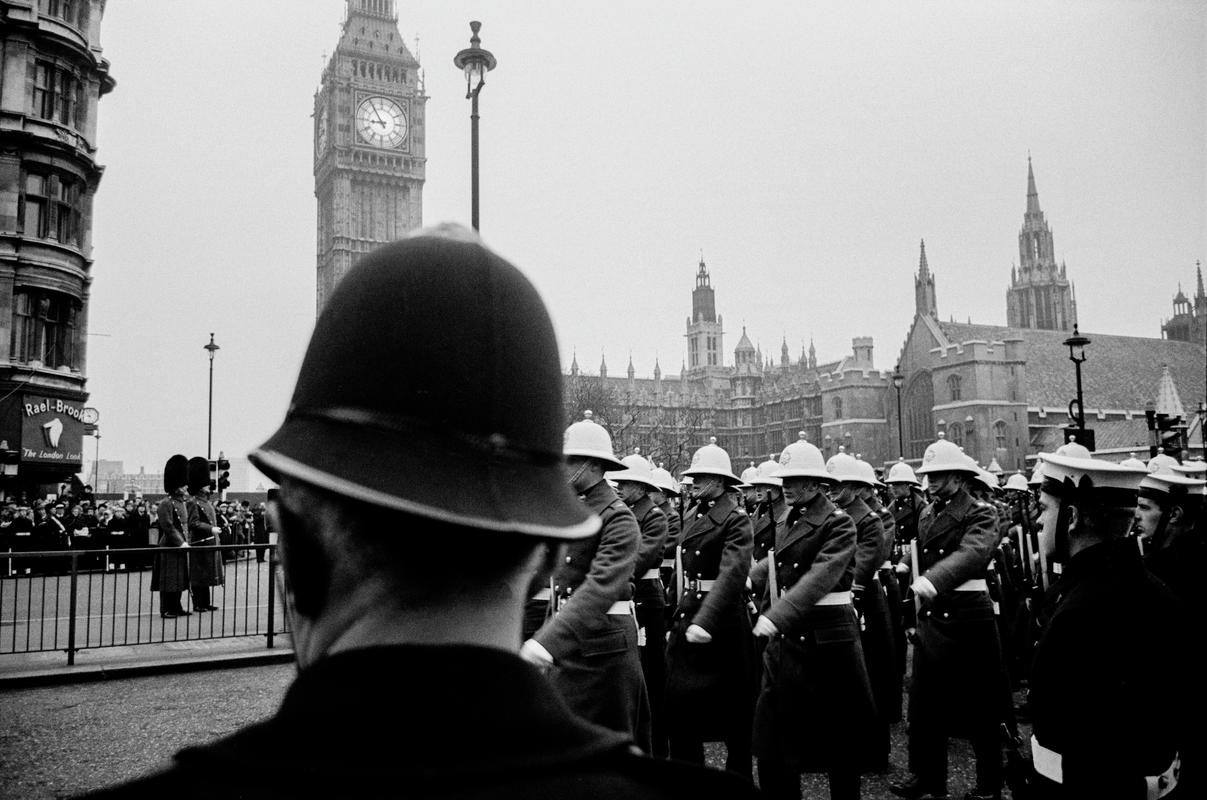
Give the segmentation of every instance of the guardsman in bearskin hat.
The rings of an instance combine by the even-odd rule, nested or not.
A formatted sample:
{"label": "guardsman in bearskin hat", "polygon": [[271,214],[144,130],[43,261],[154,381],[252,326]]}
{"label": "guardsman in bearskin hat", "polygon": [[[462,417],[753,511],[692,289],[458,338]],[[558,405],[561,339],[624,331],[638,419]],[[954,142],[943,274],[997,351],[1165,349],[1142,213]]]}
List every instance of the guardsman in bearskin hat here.
{"label": "guardsman in bearskin hat", "polygon": [[[1207,793],[1207,731],[1202,722],[1207,718],[1207,688],[1201,678],[1207,671],[1207,665],[1201,655],[1201,634],[1207,624],[1207,596],[1204,592],[1203,565],[1207,563],[1207,542],[1204,538],[1203,519],[1206,484],[1203,479],[1204,471],[1191,462],[1147,475],[1141,481],[1134,516],[1138,535],[1147,541],[1144,559],[1145,566],[1170,589],[1179,605],[1183,624],[1179,628],[1181,652],[1189,655],[1188,671],[1200,677],[1188,683],[1178,702],[1194,723],[1179,746],[1182,769],[1177,797],[1205,797]],[[1160,661],[1167,663],[1172,656],[1162,653]]]}
{"label": "guardsman in bearskin hat", "polygon": [[1159,798],[1175,790],[1179,774],[1178,750],[1184,707],[1186,653],[1181,651],[1175,602],[1168,589],[1144,569],[1137,547],[1125,540],[1145,471],[1093,459],[1084,447],[1077,445],[1042,457],[1044,478],[1040,496],[1040,546],[1047,562],[1061,565],[1059,578],[1044,597],[1047,619],[1033,658],[1029,696],[1032,725],[1033,795],[1037,798]]}
{"label": "guardsman in bearskin hat", "polygon": [[825,488],[836,483],[821,454],[801,433],[798,441],[787,446],[780,456],[778,472],[791,511],[784,526],[778,527],[774,546],[751,574],[752,585],[760,588],[760,613],[753,634],[766,639],[762,683],[756,709],[753,744],[758,761],[760,786],[766,797],[799,799],[801,772],[826,772],[832,799],[860,797],[860,773],[880,760],[874,703],[859,636],[859,625],[851,602],[858,534],[852,518],[828,499]]}
{"label": "guardsman in bearskin hat", "polygon": [[[562,378],[552,321],[535,288],[515,267],[484,246],[473,230],[447,225],[374,250],[352,266],[328,296],[316,324],[283,425],[249,457],[281,487],[269,508],[281,553],[279,582],[299,670],[277,715],[205,747],[190,747],[168,770],[105,794],[111,797],[323,797],[594,798],[756,797],[750,783],[713,771],[636,755],[631,737],[574,716],[546,678],[517,655],[528,588],[539,570],[548,574],[565,561],[560,544],[599,540],[600,519],[576,497],[564,471]],[[627,646],[601,613],[577,632],[580,644],[605,657]],[[637,525],[625,506],[608,511],[629,520],[626,550],[636,553]],[[583,603],[608,610],[617,598],[593,598],[585,581]],[[629,583],[634,557],[626,556],[619,582]]]}
{"label": "guardsman in bearskin hat", "polygon": [[[191,498],[189,505],[188,532],[190,547],[211,547],[220,544],[218,537],[222,530],[217,521],[217,514],[211,499],[210,477],[207,458],[195,457],[188,460],[189,491]],[[210,587],[224,584],[223,554],[219,550],[197,549],[190,553],[190,586],[194,612],[216,611],[219,607],[212,604]]]}
{"label": "guardsman in bearskin hat", "polygon": [[641,529],[636,568],[633,575],[634,597],[642,670],[649,699],[651,721],[652,755],[666,757],[668,748],[662,702],[665,690],[666,594],[660,571],[669,530],[666,515],[651,499],[650,492],[662,493],[654,477],[652,466],[635,447],[635,452],[620,460],[626,465],[626,470],[607,473],[608,479],[616,483],[618,496],[632,510]]}
{"label": "guardsman in bearskin hat", "polygon": [[909,778],[889,786],[896,795],[916,800],[947,797],[947,746],[950,735],[970,739],[976,758],[976,787],[969,798],[999,798],[1004,775],[999,728],[1009,701],[1009,686],[1003,669],[1000,640],[985,576],[998,540],[997,516],[991,505],[972,499],[966,481],[976,480],[980,470],[972,459],[941,435],[939,440],[927,447],[919,473],[926,476],[935,501],[920,512],[917,532],[908,561],[914,578],[910,587],[919,607],[909,697]]}
{"label": "guardsman in bearskin hat", "polygon": [[548,580],[537,586],[530,602],[520,655],[545,672],[570,708],[582,718],[631,737],[647,752],[651,750],[649,704],[642,674],[633,604],[633,579],[641,533],[634,514],[617,495],[606,478],[606,472],[626,468],[613,454],[609,431],[594,421],[592,412],[586,411],[583,419],[566,428],[563,452],[568,483],[589,510],[603,521],[598,534],[568,544],[564,557]]}
{"label": "guardsman in bearskin hat", "polygon": [[187,489],[189,482],[188,457],[177,454],[167,460],[164,470],[164,488],[167,495],[157,506],[156,518],[158,531],[158,547],[165,549],[155,559],[150,590],[160,592],[160,609],[162,618],[173,618],[191,613],[184,609],[181,602],[181,594],[189,590],[189,570],[187,552],[178,548],[187,548],[188,542],[189,496]]}
{"label": "guardsman in bearskin hat", "polygon": [[682,539],[676,553],[676,608],[667,647],[667,694],[665,698],[671,757],[703,764],[703,742],[724,740],[727,750],[726,769],[748,776],[751,770],[750,736],[754,694],[752,675],[753,643],[742,594],[750,569],[752,534],[750,519],[738,505],[730,488],[741,481],[732,471],[729,455],[712,437],[709,444],[697,449],[685,474],[692,479],[691,489],[695,503],[693,513],[685,519]]}

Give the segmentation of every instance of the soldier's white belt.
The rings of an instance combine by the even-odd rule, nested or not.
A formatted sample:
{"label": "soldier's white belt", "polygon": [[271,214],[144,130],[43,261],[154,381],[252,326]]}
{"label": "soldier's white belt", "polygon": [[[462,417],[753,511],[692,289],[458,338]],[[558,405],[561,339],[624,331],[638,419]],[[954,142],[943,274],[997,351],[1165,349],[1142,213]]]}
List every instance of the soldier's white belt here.
{"label": "soldier's white belt", "polygon": [[552,593],[551,588],[545,587],[532,596],[531,600],[536,601],[550,601],[552,598]]}
{"label": "soldier's white belt", "polygon": [[966,581],[955,588],[955,591],[988,591],[987,581],[982,578],[980,579],[973,579]]}
{"label": "soldier's white belt", "polygon": [[886,560],[880,567],[881,570],[890,570],[894,569],[894,563],[890,560]]}
{"label": "soldier's white belt", "polygon": [[615,603],[605,612],[610,615],[631,615],[633,612],[632,605],[632,601],[620,601]]}
{"label": "soldier's white belt", "polygon": [[675,558],[667,558],[662,560],[661,565],[662,569],[673,569],[675,566]]}
{"label": "soldier's white belt", "polygon": [[[1062,755],[1042,746],[1032,734],[1031,741],[1032,757],[1035,770],[1044,777],[1058,784],[1063,782]],[[1145,776],[1146,788],[1146,800],[1157,800],[1171,793],[1178,786],[1178,776],[1181,764],[1179,755],[1175,754],[1173,761],[1164,772],[1156,776]]]}
{"label": "soldier's white belt", "polygon": [[826,594],[815,603],[816,606],[848,605],[852,603],[852,596],[850,591],[844,591],[842,592],[834,592]]}
{"label": "soldier's white belt", "polygon": [[697,579],[695,580],[689,580],[689,587],[694,590],[704,592],[710,591],[715,587],[716,580],[710,579]]}
{"label": "soldier's white belt", "polygon": [[660,579],[661,575],[660,573],[660,569],[656,568],[649,570],[641,576],[641,580],[647,580]]}

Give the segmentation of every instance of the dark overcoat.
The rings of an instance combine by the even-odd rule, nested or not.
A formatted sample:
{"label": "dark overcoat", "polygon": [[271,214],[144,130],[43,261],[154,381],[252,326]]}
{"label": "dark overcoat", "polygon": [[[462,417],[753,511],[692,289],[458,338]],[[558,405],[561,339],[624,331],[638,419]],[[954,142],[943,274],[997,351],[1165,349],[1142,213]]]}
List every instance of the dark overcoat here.
{"label": "dark overcoat", "polygon": [[155,559],[150,590],[172,593],[187,591],[189,587],[188,553],[183,547],[188,537],[189,499],[169,496],[158,503],[156,515],[159,534],[158,547],[162,550]]}
{"label": "dark overcoat", "polygon": [[588,508],[602,519],[601,529],[594,536],[570,543],[551,580],[556,609],[531,637],[552,655],[555,663],[548,676],[571,710],[587,720],[627,735],[648,751],[650,746],[649,710],[637,645],[637,626],[633,614],[607,613],[617,602],[632,601],[632,577],[636,562],[640,533],[635,516],[605,481],[598,482],[582,497]]}
{"label": "dark overcoat", "polygon": [[903,611],[902,588],[895,569],[894,556],[897,547],[896,540],[896,522],[890,509],[881,505],[874,510],[880,516],[885,532],[885,546],[879,574],[885,593],[890,625],[893,633],[893,657],[898,676],[894,686],[894,692],[887,709],[878,703],[878,709],[883,716],[887,711],[892,722],[900,721],[903,692],[902,680],[905,673],[907,646]]}
{"label": "dark overcoat", "polygon": [[[866,665],[878,713],[883,723],[888,724],[899,720],[900,715],[901,679],[897,668],[893,627],[884,585],[880,577],[880,567],[884,563],[886,550],[886,536],[882,517],[862,500],[857,498],[843,509],[856,525],[857,541],[853,587],[860,587],[862,601],[859,610],[861,614],[860,636]],[[884,732],[886,747],[888,733],[886,728]]]}
{"label": "dark overcoat", "polygon": [[[210,547],[220,544],[218,536],[213,533],[213,528],[217,526],[217,515],[211,500],[203,497],[193,497],[189,505],[188,531],[190,547]],[[202,586],[215,586],[224,584],[224,574],[222,552],[218,550],[199,549],[189,552],[190,580],[193,585]]]}
{"label": "dark overcoat", "polygon": [[676,600],[674,596],[674,573],[675,553],[682,534],[682,520],[678,508],[668,499],[658,506],[663,512],[667,521],[668,532],[663,548],[663,555],[660,571],[664,586],[664,616],[668,623],[673,612]]}
{"label": "dark overcoat", "polygon": [[634,754],[628,737],[576,718],[537,671],[512,654],[486,647],[411,645],[357,649],[328,656],[302,671],[289,689],[276,716],[209,744],[180,751],[166,770],[90,796],[115,800],[133,798],[187,800],[228,797],[249,800],[285,800],[289,798],[444,798],[448,800],[658,800],[683,797],[722,797],[737,800],[760,797],[749,781],[729,773]]}
{"label": "dark overcoat", "polygon": [[[750,519],[736,504],[729,492],[717,500],[694,507],[694,512],[685,522],[681,543],[682,576],[676,576],[677,607],[673,617],[667,648],[667,687],[665,705],[671,735],[699,741],[717,741],[749,736],[755,690],[752,665],[753,647],[749,616],[744,608],[742,595],[750,568],[752,533]],[[710,642],[698,644],[686,641],[686,629],[695,623],[713,636]],[[700,585],[701,581],[714,581],[707,591]]]}
{"label": "dark overcoat", "polygon": [[987,591],[957,591],[968,580],[984,579],[997,542],[997,518],[993,508],[960,489],[948,502],[928,505],[920,513],[918,523],[919,573],[933,584],[938,593],[932,601],[924,604],[917,625],[909,699],[910,722],[944,730],[950,735],[974,736],[998,725],[1009,693],[993,606]]}
{"label": "dark overcoat", "polygon": [[[780,597],[772,597],[768,588],[761,597],[760,610],[780,631],[765,647],[762,683],[756,708],[752,750],[757,757],[777,759],[794,771],[825,772],[875,767],[876,726],[875,709],[859,636],[859,627],[852,605],[816,605],[827,594],[851,590],[857,531],[851,518],[819,492],[810,503],[789,515],[788,522],[777,534],[774,555]],[[753,570],[759,585],[768,586],[769,558],[764,558]]]}
{"label": "dark overcoat", "polygon": [[[1062,785],[1039,778],[1039,798],[1146,798],[1145,776],[1158,776],[1171,764],[1185,718],[1184,693],[1190,679],[1202,682],[1202,674],[1189,676],[1176,604],[1168,589],[1143,568],[1133,541],[1119,540],[1092,545],[1070,558],[1045,601],[1052,611],[1038,643],[1031,672],[1029,700],[1034,738],[1046,749],[1061,754]],[[1181,784],[1170,798],[1202,797]]]}

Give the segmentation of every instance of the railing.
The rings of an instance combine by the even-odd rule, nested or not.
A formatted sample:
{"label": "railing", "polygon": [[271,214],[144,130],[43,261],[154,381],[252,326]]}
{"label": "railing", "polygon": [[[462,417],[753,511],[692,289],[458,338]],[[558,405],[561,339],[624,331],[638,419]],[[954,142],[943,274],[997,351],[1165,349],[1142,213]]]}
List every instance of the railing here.
{"label": "railing", "polygon": [[[223,584],[210,587],[211,604],[219,607],[216,611],[164,618],[160,612],[158,592],[151,591],[154,556],[165,551],[159,547],[0,553],[0,656],[64,650],[69,665],[75,664],[75,653],[87,649],[238,637],[265,636],[267,649],[274,646],[274,636],[288,632],[285,616],[277,612],[278,599],[274,579],[277,564],[275,544],[235,544],[182,548],[169,551],[181,555],[220,551],[223,555]],[[186,591],[181,601],[186,609],[192,606]]]}

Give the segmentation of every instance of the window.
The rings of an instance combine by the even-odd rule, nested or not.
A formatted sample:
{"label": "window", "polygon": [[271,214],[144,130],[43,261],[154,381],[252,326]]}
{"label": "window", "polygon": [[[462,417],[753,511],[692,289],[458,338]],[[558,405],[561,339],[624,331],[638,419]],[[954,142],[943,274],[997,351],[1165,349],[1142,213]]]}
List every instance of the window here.
{"label": "window", "polygon": [[957,375],[952,375],[948,377],[947,382],[950,394],[950,400],[953,402],[961,400],[961,378]]}
{"label": "window", "polygon": [[[40,0],[39,6],[41,15],[56,18],[75,24],[74,16],[76,0]],[[87,5],[86,0],[82,0],[81,5]]]}
{"label": "window", "polygon": [[843,407],[842,398],[838,397],[833,397],[832,403],[835,419],[841,419],[843,416]]}
{"label": "window", "polygon": [[33,64],[34,84],[32,113],[38,117],[65,125],[77,127],[76,111],[82,86],[72,73],[50,62],[38,60]]}
{"label": "window", "polygon": [[11,341],[11,357],[14,362],[26,363],[39,360],[45,367],[56,368],[62,366],[74,367],[76,317],[80,307],[79,301],[67,295],[43,290],[25,290],[14,293],[13,325]]}
{"label": "window", "polygon": [[964,429],[960,423],[952,423],[948,426],[946,436],[947,440],[959,446],[963,446],[964,440]]}
{"label": "window", "polygon": [[82,183],[72,177],[55,173],[30,172],[25,175],[24,190],[20,199],[22,225],[21,232],[27,237],[56,240],[63,244],[79,247],[82,239],[81,213],[82,201]]}
{"label": "window", "polygon": [[1006,449],[1008,441],[1008,429],[1006,424],[1003,420],[999,420],[994,423],[994,429],[995,447],[1000,450]]}

